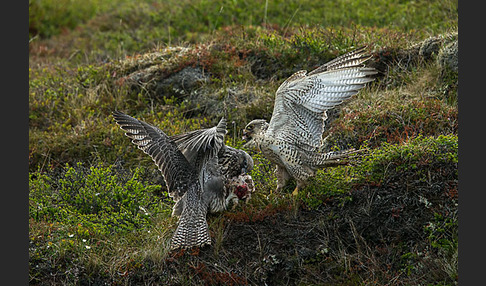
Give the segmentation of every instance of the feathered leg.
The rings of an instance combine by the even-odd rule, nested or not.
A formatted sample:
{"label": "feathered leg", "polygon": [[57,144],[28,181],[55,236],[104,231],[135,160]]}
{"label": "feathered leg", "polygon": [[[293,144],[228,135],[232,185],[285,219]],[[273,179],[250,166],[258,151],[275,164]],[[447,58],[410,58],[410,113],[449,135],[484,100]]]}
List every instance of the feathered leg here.
{"label": "feathered leg", "polygon": [[277,177],[277,186],[276,191],[277,193],[281,192],[283,188],[286,184],[287,182],[290,178],[290,176],[286,169],[284,167],[277,165],[275,172]]}

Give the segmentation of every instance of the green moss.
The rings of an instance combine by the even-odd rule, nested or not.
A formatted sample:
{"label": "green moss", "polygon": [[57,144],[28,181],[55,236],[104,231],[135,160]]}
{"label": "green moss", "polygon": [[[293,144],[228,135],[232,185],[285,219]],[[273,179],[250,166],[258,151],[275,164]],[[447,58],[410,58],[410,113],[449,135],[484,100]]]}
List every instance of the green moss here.
{"label": "green moss", "polygon": [[[310,208],[318,208],[335,196],[341,198],[341,203],[344,203],[350,199],[350,192],[359,186],[366,185],[381,185],[399,178],[407,178],[407,180],[429,182],[436,172],[442,168],[449,168],[456,169],[458,161],[458,139],[456,135],[440,135],[436,137],[428,137],[420,136],[401,144],[395,144],[385,143],[379,148],[370,149],[368,153],[355,161],[351,160],[351,165],[341,166],[319,170],[304,191],[299,194],[306,206]],[[448,179],[457,181],[457,169],[454,176]]]}
{"label": "green moss", "polygon": [[326,142],[327,146],[338,146],[341,148],[358,148],[362,145],[369,147],[376,147],[386,143],[402,143],[419,136],[438,136],[441,134],[452,134],[457,133],[458,125],[458,117],[457,108],[448,104],[443,100],[432,98],[425,99],[400,99],[371,104],[366,104],[363,106],[353,106],[353,110],[343,116],[337,120],[333,121],[328,131],[330,135]]}

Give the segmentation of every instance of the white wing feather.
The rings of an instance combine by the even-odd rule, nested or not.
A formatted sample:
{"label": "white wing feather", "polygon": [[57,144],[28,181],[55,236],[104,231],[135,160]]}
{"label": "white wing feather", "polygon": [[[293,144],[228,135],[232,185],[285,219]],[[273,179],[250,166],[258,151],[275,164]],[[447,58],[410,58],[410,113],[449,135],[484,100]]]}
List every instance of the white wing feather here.
{"label": "white wing feather", "polygon": [[309,73],[304,70],[295,73],[280,85],[277,91],[272,115],[266,135],[293,143],[304,149],[313,150],[321,145],[321,137],[324,130],[324,122],[327,117],[325,111],[340,104],[345,100],[356,94],[369,82],[374,79],[370,76],[377,73],[375,69],[363,67],[362,63],[368,59],[364,47],[356,50],[337,58]]}

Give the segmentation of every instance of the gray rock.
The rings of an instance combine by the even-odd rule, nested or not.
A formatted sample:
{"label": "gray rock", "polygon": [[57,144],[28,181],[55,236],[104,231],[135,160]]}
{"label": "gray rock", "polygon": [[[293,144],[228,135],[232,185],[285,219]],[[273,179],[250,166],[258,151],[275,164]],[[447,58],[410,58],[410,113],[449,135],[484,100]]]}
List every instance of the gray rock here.
{"label": "gray rock", "polygon": [[441,47],[443,41],[444,40],[438,37],[432,37],[423,41],[420,46],[419,51],[419,56],[421,56],[425,61],[432,59],[433,56],[438,54],[439,51]]}
{"label": "gray rock", "polygon": [[449,71],[458,72],[458,43],[457,39],[455,40],[450,42],[443,46],[443,47],[439,52],[437,60],[439,67],[443,70]]}
{"label": "gray rock", "polygon": [[176,73],[171,75],[168,77],[157,81],[156,87],[155,87],[157,95],[161,95],[160,92],[171,90],[177,93],[183,93],[188,94],[192,91],[200,85],[198,84],[208,81],[209,79],[208,75],[204,74],[202,68],[189,66]]}

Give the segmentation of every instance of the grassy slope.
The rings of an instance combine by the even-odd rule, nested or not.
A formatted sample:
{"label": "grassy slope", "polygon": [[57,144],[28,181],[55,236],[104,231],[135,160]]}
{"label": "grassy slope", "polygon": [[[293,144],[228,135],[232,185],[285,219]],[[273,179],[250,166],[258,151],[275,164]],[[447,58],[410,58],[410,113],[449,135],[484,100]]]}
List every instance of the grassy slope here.
{"label": "grassy slope", "polygon": [[[109,283],[236,284],[388,284],[454,284],[457,279],[457,106],[455,102],[457,75],[446,77],[434,62],[437,55],[417,57],[407,48],[429,37],[457,31],[457,1],[402,2],[386,1],[270,1],[265,9],[265,1],[149,1],[135,5],[128,1],[94,1],[75,1],[31,1],[29,81],[30,278],[32,284],[65,283]],[[369,44],[374,56],[370,63],[382,71],[377,81],[332,115],[327,148],[368,147],[369,151],[356,164],[320,171],[294,203],[287,194],[274,194],[275,178],[266,161],[250,149],[257,163],[253,174],[258,192],[247,205],[209,217],[214,245],[197,253],[168,253],[167,246],[176,221],[169,217],[171,205],[150,158],[132,146],[113,123],[109,112],[119,109],[158,125],[170,135],[212,125],[223,115],[234,121],[227,139],[229,145],[240,146],[240,129],[252,118],[270,118],[274,91],[287,76],[300,69],[311,69],[361,44]],[[163,96],[156,92],[151,80],[163,81],[189,68],[204,70],[205,79],[184,90],[172,82],[163,88]],[[136,71],[146,76],[135,84],[132,80]]]}

